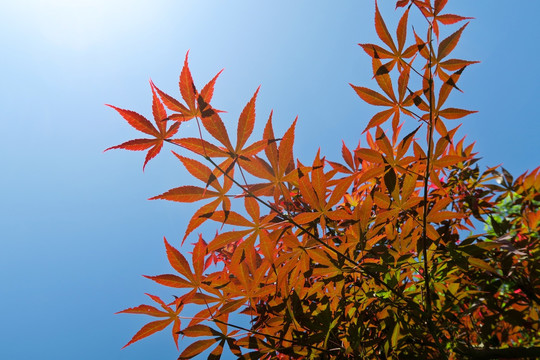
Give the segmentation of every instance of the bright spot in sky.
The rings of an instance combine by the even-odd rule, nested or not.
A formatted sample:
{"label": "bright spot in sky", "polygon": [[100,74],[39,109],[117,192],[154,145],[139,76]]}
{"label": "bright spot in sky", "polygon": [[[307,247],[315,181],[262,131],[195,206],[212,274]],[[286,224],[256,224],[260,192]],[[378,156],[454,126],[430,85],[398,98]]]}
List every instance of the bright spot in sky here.
{"label": "bright spot in sky", "polygon": [[31,31],[33,36],[40,38],[50,44],[64,48],[70,48],[76,50],[85,50],[120,33],[125,33],[139,24],[156,10],[159,1],[128,0],[12,0],[7,7],[12,9],[27,31]]}

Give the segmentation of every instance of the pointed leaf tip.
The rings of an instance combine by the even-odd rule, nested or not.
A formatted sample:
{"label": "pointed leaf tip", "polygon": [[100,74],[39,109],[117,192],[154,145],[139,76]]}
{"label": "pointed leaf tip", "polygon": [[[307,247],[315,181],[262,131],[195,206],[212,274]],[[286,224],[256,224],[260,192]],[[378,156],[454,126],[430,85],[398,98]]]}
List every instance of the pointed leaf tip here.
{"label": "pointed leaf tip", "polygon": [[255,108],[257,96],[260,89],[260,86],[259,86],[252,97],[246,105],[243,110],[240,116],[238,121],[237,136],[237,140],[236,151],[239,151],[244,146],[251,134],[253,130],[255,122],[256,110]]}
{"label": "pointed leaf tip", "polygon": [[110,107],[117,111],[133,128],[140,131],[152,136],[157,137],[160,135],[158,131],[145,117],[141,115],[136,112],[130,110],[122,109],[112,105],[106,104],[106,106]]}
{"label": "pointed leaf tip", "polygon": [[142,339],[162,330],[166,328],[173,320],[172,317],[171,319],[167,319],[154,321],[147,324],[142,327],[133,337],[127,344],[122,347],[122,349]]}

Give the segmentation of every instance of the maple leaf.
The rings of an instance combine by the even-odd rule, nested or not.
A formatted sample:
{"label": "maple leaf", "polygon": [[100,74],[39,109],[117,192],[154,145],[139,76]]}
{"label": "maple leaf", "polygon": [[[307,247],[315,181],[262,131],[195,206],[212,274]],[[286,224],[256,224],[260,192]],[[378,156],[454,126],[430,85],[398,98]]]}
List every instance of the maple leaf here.
{"label": "maple leaf", "polygon": [[[217,347],[213,349],[209,356],[210,359],[219,359],[223,351],[224,345],[226,342],[233,353],[239,356],[242,354],[238,346],[234,343],[233,339],[238,332],[238,330],[234,330],[228,333],[227,330],[227,325],[223,324],[226,322],[219,319],[214,319],[216,323],[222,332],[220,332],[208,326],[199,324],[190,325],[179,332],[183,335],[190,337],[213,336],[213,339],[198,340],[191,344],[180,354],[179,359],[190,359],[196,356],[214,344],[218,343]],[[227,318],[221,318],[225,320]]]}
{"label": "maple leaf", "polygon": [[258,156],[254,156],[250,161],[245,161],[241,163],[244,170],[256,177],[269,181],[265,183],[253,184],[248,186],[249,191],[256,195],[274,196],[276,204],[283,194],[285,201],[291,201],[290,190],[287,185],[287,177],[294,168],[294,158],[293,154],[294,134],[297,117],[281,139],[278,147],[272,124],[272,113],[270,113],[263,135],[263,139],[267,145],[264,149],[268,162]]}
{"label": "maple leaf", "polygon": [[[320,153],[318,152],[312,166],[311,179],[306,175],[299,177],[299,189],[301,194],[307,203],[314,211],[310,212],[304,212],[295,216],[294,221],[301,225],[309,223],[318,218],[324,232],[326,228],[327,218],[336,221],[348,219],[348,215],[341,209],[331,209],[340,202],[352,182],[352,178],[347,178],[338,183],[333,190],[329,191],[328,184],[327,174],[324,173],[324,161],[320,159]],[[327,201],[327,191],[331,195]]]}
{"label": "maple leaf", "polygon": [[163,145],[163,141],[170,138],[176,134],[181,123],[173,123],[167,130],[167,114],[161,102],[155,93],[153,85],[151,84],[153,97],[152,108],[154,120],[157,128],[143,116],[133,111],[118,108],[111,105],[106,105],[116,110],[133,128],[147,134],[155,137],[151,139],[134,139],[109,148],[104,151],[114,149],[123,149],[133,151],[140,151],[149,149],[143,165],[143,172],[147,163],[161,151]]}
{"label": "maple leaf", "polygon": [[164,329],[173,322],[172,335],[178,349],[178,332],[180,329],[181,322],[178,316],[184,305],[177,302],[173,302],[177,308],[173,309],[157,296],[148,294],[145,294],[160,305],[163,310],[159,310],[153,306],[147,305],[140,305],[136,307],[123,310],[116,313],[117,314],[124,313],[149,315],[155,317],[167,318],[166,319],[154,321],[146,324],[141,328],[123,348],[124,348],[140,340]]}
{"label": "maple leaf", "polygon": [[[215,84],[217,79],[223,70],[219,71],[203,88],[199,94],[193,80],[189,67],[188,60],[189,50],[186,55],[179,79],[179,87],[180,93],[185,104],[183,103],[154,86],[166,107],[175,112],[169,116],[170,119],[179,122],[184,122],[200,116],[206,109],[210,108],[209,104],[212,100]],[[214,112],[222,112],[219,110],[213,109]]]}
{"label": "maple leaf", "polygon": [[[190,233],[205,222],[211,215],[217,207],[221,204],[224,211],[229,211],[231,204],[228,193],[231,188],[233,183],[230,177],[224,177],[223,185],[219,184],[218,177],[223,174],[218,170],[211,171],[208,167],[195,160],[181,156],[173,151],[172,153],[179,159],[191,175],[205,183],[205,187],[203,188],[196,186],[187,185],[171,189],[160,195],[155,196],[149,199],[154,200],[159,199],[180,202],[194,202],[215,197],[215,200],[203,206],[195,212],[190,221],[186,230],[183,240],[184,241]],[[210,185],[214,190],[207,189]]]}
{"label": "maple leaf", "polygon": [[[236,146],[232,145],[226,128],[218,113],[202,100],[201,108],[205,108],[200,114],[201,122],[210,135],[220,142],[221,145],[215,145],[202,139],[191,138],[175,139],[171,139],[170,142],[185,148],[206,158],[221,157],[227,158],[222,163],[216,164],[211,161],[216,167],[216,170],[221,173],[230,176],[229,172],[239,163],[250,162],[252,157],[264,149],[270,141],[264,139],[247,146],[246,143],[252,132],[254,127],[255,117],[255,102],[259,89],[257,89],[253,96],[244,108],[239,118],[237,132],[237,141]],[[203,99],[200,95],[198,99]]]}
{"label": "maple leaf", "polygon": [[450,71],[455,71],[464,68],[469,65],[479,63],[478,61],[469,61],[465,60],[455,59],[444,60],[454,49],[459,41],[462,33],[468,24],[468,23],[462,26],[462,27],[439,43],[437,54],[436,58],[433,60],[436,66],[435,72],[439,77],[443,81],[448,81],[449,75],[443,70]]}
{"label": "maple leaf", "polygon": [[364,130],[365,132],[374,127],[380,126],[392,116],[392,127],[395,132],[399,124],[401,113],[414,117],[411,111],[406,108],[413,105],[417,94],[413,93],[407,94],[410,68],[408,67],[401,72],[398,81],[398,96],[395,95],[389,74],[385,72],[377,74],[377,69],[381,69],[381,63],[379,59],[373,58],[372,62],[376,80],[381,89],[385,92],[386,96],[368,88],[363,87],[350,84],[361,99],[372,105],[379,106],[385,106],[390,107],[374,115]]}
{"label": "maple leaf", "polygon": [[[201,121],[206,130],[217,140],[224,146],[223,151],[228,155],[228,159],[220,165],[220,169],[229,169],[238,162],[249,162],[252,157],[264,149],[268,142],[264,139],[256,142],[248,146],[245,146],[247,141],[254,129],[255,117],[255,104],[259,88],[258,88],[250,100],[245,106],[241,113],[238,121],[236,146],[233,146],[230,140],[226,129],[222,121],[217,113],[213,111],[208,111],[208,115],[202,114]],[[205,153],[201,155],[207,156]]]}
{"label": "maple leaf", "polygon": [[448,0],[435,0],[433,7],[428,4],[423,6],[417,6],[426,18],[431,18],[431,22],[433,31],[436,36],[438,42],[439,38],[439,21],[441,24],[448,25],[453,24],[461,21],[475,18],[469,17],[465,17],[453,14],[440,14],[443,9],[447,4]]}
{"label": "maple leaf", "polygon": [[411,2],[419,8],[426,7],[431,7],[430,2],[430,0],[424,0],[426,1],[418,0],[398,0],[396,3],[396,9],[399,7],[403,7],[407,6]]}
{"label": "maple leaf", "polygon": [[[456,85],[465,67],[464,67],[448,76],[445,82],[441,86],[438,97],[437,104],[432,111],[433,118],[436,119],[435,125],[437,130],[442,136],[446,136],[447,131],[442,120],[437,119],[439,116],[447,119],[458,119],[477,112],[477,111],[468,110],[456,108],[451,108],[453,107],[442,109],[442,108],[452,90],[455,89],[461,91]],[[424,115],[423,119],[428,119],[428,117]]]}
{"label": "maple leaf", "polygon": [[246,230],[226,232],[218,235],[209,243],[208,248],[210,252],[224,247],[233,242],[243,239],[253,245],[263,229],[264,230],[273,226],[272,220],[278,215],[276,213],[272,213],[266,216],[261,217],[258,201],[250,197],[245,197],[244,202],[245,208],[251,218],[251,220],[246,219],[245,217],[233,211],[215,211],[209,218],[215,221],[226,224],[247,227],[251,229]]}
{"label": "maple leaf", "polygon": [[[468,24],[467,23],[439,43],[437,53],[435,54],[430,54],[427,40],[425,41],[414,31],[415,40],[421,56],[430,61],[435,68],[434,75],[439,77],[444,82],[448,81],[449,76],[447,72],[459,70],[476,63],[480,61],[473,61],[458,59],[444,59],[454,50],[458,43],[462,33]],[[431,37],[428,30],[428,39]],[[426,66],[426,72],[429,70]],[[423,81],[427,81],[426,77]]]}
{"label": "maple leaf", "polygon": [[413,57],[418,50],[416,43],[404,49],[407,33],[407,25],[409,10],[407,9],[401,18],[396,31],[398,43],[398,45],[396,46],[379,11],[377,3],[375,1],[375,26],[377,34],[382,41],[387,45],[390,50],[385,49],[375,44],[359,44],[364,50],[364,51],[374,59],[392,59],[384,65],[380,64],[378,68],[374,73],[386,73],[391,71],[397,62],[399,71],[410,66],[403,60]]}
{"label": "maple leaf", "polygon": [[179,251],[167,242],[166,238],[164,238],[167,256],[169,263],[182,277],[172,274],[168,274],[153,276],[149,276],[145,275],[145,277],[165,286],[179,288],[191,288],[194,290],[186,296],[181,299],[182,303],[188,303],[192,297],[196,295],[196,291],[200,288],[213,290],[205,284],[206,277],[203,273],[205,266],[204,258],[207,253],[207,247],[201,237],[193,249],[192,262],[195,271],[192,271],[188,261]]}
{"label": "maple leaf", "polygon": [[229,290],[232,296],[239,296],[240,298],[237,305],[241,305],[247,302],[251,304],[256,304],[274,292],[275,287],[266,283],[266,276],[271,267],[270,263],[266,261],[261,261],[256,252],[253,246],[246,245],[242,247],[242,251],[238,253],[237,258],[239,260],[243,257],[239,256],[243,253],[246,259],[255,259],[259,261],[230,261],[229,270],[236,280],[230,284]]}

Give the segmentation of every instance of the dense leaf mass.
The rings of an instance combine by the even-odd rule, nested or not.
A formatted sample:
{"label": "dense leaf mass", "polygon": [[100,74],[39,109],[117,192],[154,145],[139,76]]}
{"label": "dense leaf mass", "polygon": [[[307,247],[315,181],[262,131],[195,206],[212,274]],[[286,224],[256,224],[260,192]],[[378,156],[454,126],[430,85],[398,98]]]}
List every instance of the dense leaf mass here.
{"label": "dense leaf mass", "polygon": [[[179,81],[181,101],[152,85],[154,125],[140,114],[112,106],[131,126],[151,137],[129,141],[112,148],[148,150],[144,165],[159,153],[165,142],[177,147],[176,157],[198,184],[182,185],[152,198],[180,202],[197,202],[201,205],[191,218],[183,239],[190,239],[203,223],[214,224],[218,231],[200,234],[188,259],[165,239],[166,254],[173,273],[146,277],[166,287],[178,288],[175,300],[167,304],[157,296],[149,295],[161,308],[143,304],[120,312],[150,315],[158,319],[145,325],[125,346],[172,325],[173,338],[178,347],[179,335],[197,339],[182,350],[179,359],[189,359],[206,351],[209,359],[219,359],[225,348],[240,359],[396,359],[415,358],[436,359],[540,357],[540,166],[516,178],[498,166],[481,171],[472,145],[456,135],[458,127],[451,122],[475,112],[444,105],[455,90],[465,68],[477,62],[450,58],[467,25],[463,16],[443,13],[447,0],[399,0],[395,8],[402,12],[394,38],[376,5],[374,26],[382,44],[360,44],[372,59],[374,80],[379,89],[351,85],[361,100],[383,109],[368,119],[363,141],[353,148],[343,144],[341,161],[329,161],[318,152],[311,164],[301,164],[293,155],[296,119],[283,136],[275,137],[271,113],[260,140],[251,140],[255,123],[257,90],[238,117],[235,146],[211,101],[218,73],[200,92],[195,86],[186,57]],[[420,11],[427,21],[426,38],[419,35],[420,26],[408,32],[409,11]],[[176,138],[181,122],[197,122],[201,138]],[[447,26],[461,26],[444,39],[440,30]],[[184,307],[199,308],[195,316],[183,316]],[[417,127],[404,135],[402,129]],[[404,128],[404,121],[414,124]]]}

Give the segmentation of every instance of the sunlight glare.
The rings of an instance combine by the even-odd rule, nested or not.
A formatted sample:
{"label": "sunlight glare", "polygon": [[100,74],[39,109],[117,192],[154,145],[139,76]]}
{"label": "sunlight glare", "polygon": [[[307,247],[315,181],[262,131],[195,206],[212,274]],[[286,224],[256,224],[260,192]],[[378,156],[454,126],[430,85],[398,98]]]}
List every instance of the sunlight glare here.
{"label": "sunlight glare", "polygon": [[84,50],[113,36],[130,30],[156,9],[158,1],[116,0],[24,0],[16,2],[25,7],[20,10],[25,14],[28,25],[36,30],[38,35],[48,42],[60,47],[78,50]]}

